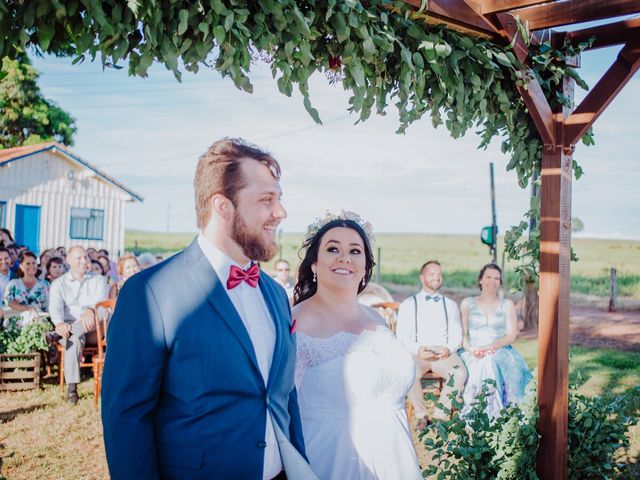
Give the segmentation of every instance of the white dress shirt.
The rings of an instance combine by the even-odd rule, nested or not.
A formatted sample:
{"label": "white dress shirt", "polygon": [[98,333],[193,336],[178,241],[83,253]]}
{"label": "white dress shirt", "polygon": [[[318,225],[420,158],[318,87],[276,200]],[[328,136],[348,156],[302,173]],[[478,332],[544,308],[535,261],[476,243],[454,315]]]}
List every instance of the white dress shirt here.
{"label": "white dress shirt", "polygon": [[55,279],[52,283],[49,292],[49,312],[51,320],[55,326],[66,321],[75,321],[79,319],[83,311],[87,308],[95,306],[95,304],[108,298],[109,287],[103,276],[96,276],[89,272],[80,281],[74,278],[70,271]]}
{"label": "white dress shirt", "polygon": [[9,271],[6,275],[1,273],[0,274],[0,306],[2,306],[3,305],[5,289],[11,278],[10,272]]}
{"label": "white dress shirt", "polygon": [[[240,317],[250,337],[257,359],[260,372],[267,386],[276,338],[275,325],[259,287],[252,287],[244,281],[231,290],[226,288],[231,266],[235,265],[243,269],[250,266],[251,262],[243,266],[239,265],[213,245],[201,233],[198,237],[198,244],[206,257],[209,261]],[[266,446],[264,460],[263,479],[268,480],[278,475],[283,468],[272,420],[271,415],[267,409],[265,437]]]}
{"label": "white dress shirt", "polygon": [[[413,296],[408,297],[400,306],[397,320],[396,335],[410,352],[416,354],[420,346],[438,346],[447,347],[452,354],[462,345],[462,330],[458,305],[452,300],[436,292],[435,296],[439,301],[426,300],[426,295],[431,295],[422,290],[417,295],[417,323],[416,319],[416,303]],[[444,306],[443,302],[446,302],[446,316]]]}

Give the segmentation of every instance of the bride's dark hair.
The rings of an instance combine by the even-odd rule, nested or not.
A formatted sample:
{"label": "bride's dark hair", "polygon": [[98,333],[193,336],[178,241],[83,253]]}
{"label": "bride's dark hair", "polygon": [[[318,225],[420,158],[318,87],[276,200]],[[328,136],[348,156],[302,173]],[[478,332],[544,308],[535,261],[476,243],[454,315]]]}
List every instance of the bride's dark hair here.
{"label": "bride's dark hair", "polygon": [[[330,230],[337,227],[342,227],[349,228],[356,231],[363,241],[365,253],[365,284],[360,283],[358,289],[358,293],[362,292],[370,280],[375,263],[373,253],[367,235],[359,224],[351,220],[336,219],[329,222],[318,230],[316,234],[305,240],[299,253],[301,260],[297,275],[297,282],[294,289],[294,305],[295,305],[315,295],[317,288],[317,283],[313,281],[313,273],[311,266],[317,261],[320,242],[325,233]],[[304,257],[301,255],[304,250]]]}

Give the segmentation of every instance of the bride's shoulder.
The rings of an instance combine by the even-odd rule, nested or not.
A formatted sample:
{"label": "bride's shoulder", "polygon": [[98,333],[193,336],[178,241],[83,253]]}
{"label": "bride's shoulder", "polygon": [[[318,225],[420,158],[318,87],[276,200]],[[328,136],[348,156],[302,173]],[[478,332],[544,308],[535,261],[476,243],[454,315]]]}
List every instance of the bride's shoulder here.
{"label": "bride's shoulder", "polygon": [[295,321],[297,326],[297,331],[304,334],[309,334],[313,332],[314,328],[314,320],[318,315],[315,308],[312,303],[307,300],[296,305],[292,309],[292,317]]}

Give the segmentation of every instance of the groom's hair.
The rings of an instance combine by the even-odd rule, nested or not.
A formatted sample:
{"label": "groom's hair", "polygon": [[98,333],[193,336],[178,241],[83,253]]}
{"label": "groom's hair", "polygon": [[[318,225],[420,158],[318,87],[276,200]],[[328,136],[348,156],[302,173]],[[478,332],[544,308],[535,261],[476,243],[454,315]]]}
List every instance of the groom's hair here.
{"label": "groom's hair", "polygon": [[214,143],[200,158],[197,167],[194,181],[195,199],[197,218],[197,224],[200,229],[204,229],[209,221],[211,213],[211,197],[218,193],[226,197],[236,206],[237,194],[246,184],[241,172],[242,159],[249,158],[259,162],[267,166],[276,180],[280,179],[281,172],[279,164],[270,154],[240,138],[224,138]]}

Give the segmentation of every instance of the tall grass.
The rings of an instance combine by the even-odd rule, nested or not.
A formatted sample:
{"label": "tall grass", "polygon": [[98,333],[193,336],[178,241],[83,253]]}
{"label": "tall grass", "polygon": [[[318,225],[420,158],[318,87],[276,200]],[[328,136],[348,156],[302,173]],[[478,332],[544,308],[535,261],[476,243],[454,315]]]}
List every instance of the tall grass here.
{"label": "tall grass", "polygon": [[[383,282],[418,286],[418,270],[423,263],[431,259],[438,259],[444,268],[445,286],[452,288],[470,288],[476,285],[477,273],[484,264],[492,261],[488,248],[482,244],[477,236],[468,235],[420,234],[392,234],[385,233],[376,235],[374,253],[379,264],[380,277]],[[610,269],[616,266],[618,273],[618,295],[640,301],[640,241],[587,239],[573,239],[573,248],[579,260],[571,263],[571,292],[603,296],[609,296]],[[160,233],[136,231],[127,231],[125,238],[127,250],[150,251],[164,255],[169,255],[186,247],[194,237],[196,233]],[[303,238],[302,234],[288,233],[281,236],[279,257],[287,259],[295,269],[299,261],[299,252]],[[516,285],[517,279],[513,271],[515,264],[503,260],[501,253],[503,249],[501,237],[497,248],[499,252],[498,263],[505,267],[505,286],[510,289]],[[273,270],[273,261],[263,265],[267,271]],[[373,272],[375,279],[378,270]]]}

